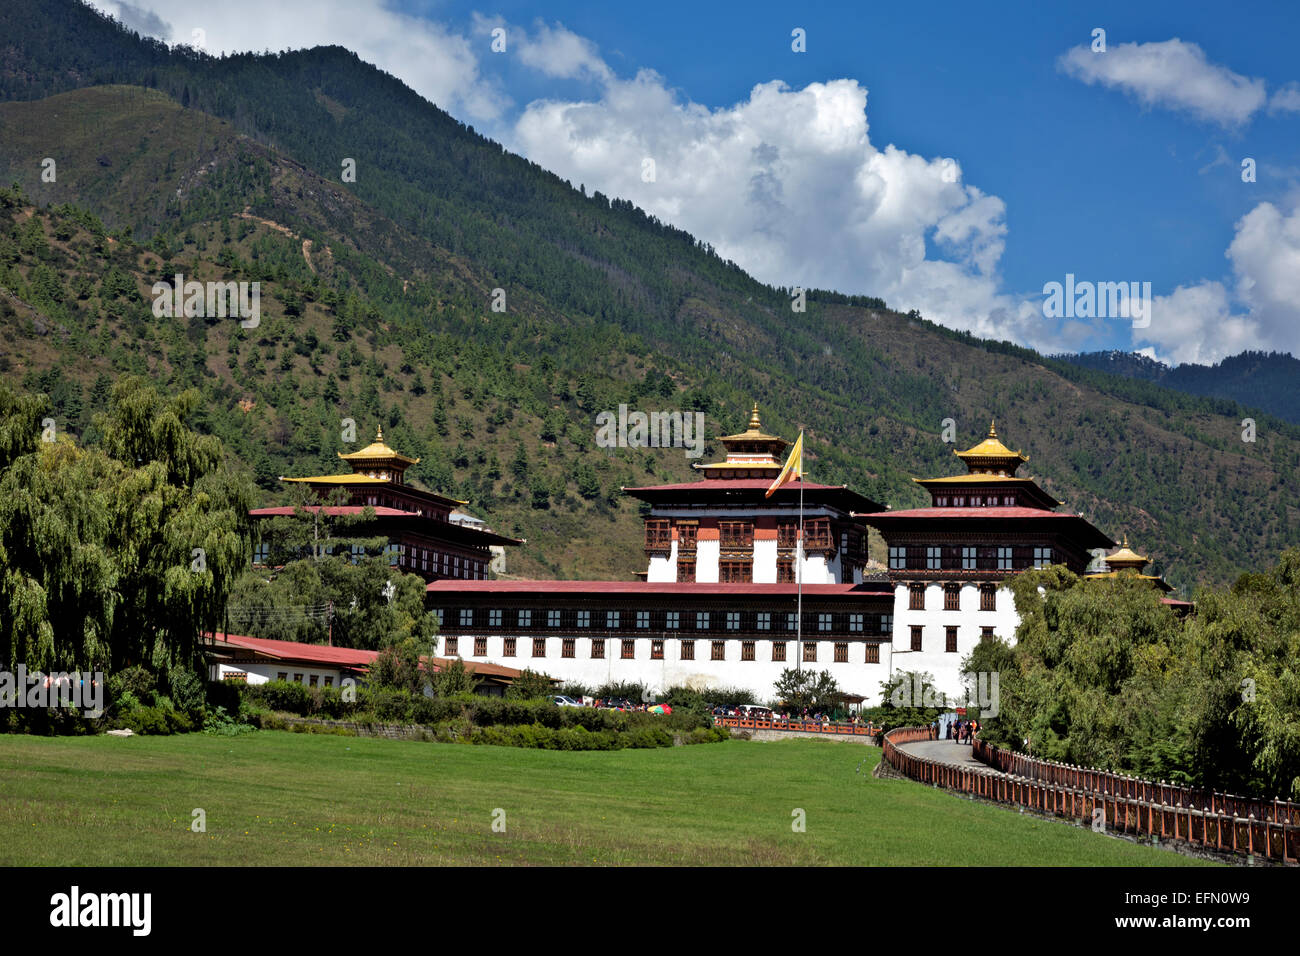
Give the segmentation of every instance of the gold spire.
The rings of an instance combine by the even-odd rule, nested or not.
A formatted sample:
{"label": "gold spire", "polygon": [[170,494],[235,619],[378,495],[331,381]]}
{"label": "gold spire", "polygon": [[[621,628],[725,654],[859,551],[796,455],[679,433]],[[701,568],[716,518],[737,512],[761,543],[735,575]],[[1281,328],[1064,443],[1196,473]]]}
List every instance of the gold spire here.
{"label": "gold spire", "polygon": [[761,425],[758,408],[758,404],[755,400],[753,407],[748,427],[750,431],[761,432]]}
{"label": "gold spire", "polygon": [[1010,450],[997,437],[995,420],[991,420],[988,436],[982,441],[966,451],[953,451],[955,455],[963,460],[972,474],[999,474],[1014,478],[1016,471],[1021,464],[1028,461],[1028,457],[1017,451]]}

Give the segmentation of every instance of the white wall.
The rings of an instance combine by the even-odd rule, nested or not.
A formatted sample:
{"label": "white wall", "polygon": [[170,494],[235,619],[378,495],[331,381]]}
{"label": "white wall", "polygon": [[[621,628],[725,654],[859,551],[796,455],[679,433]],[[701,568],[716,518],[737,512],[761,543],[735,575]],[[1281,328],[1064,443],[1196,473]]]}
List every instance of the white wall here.
{"label": "white wall", "polygon": [[[937,689],[963,706],[966,692],[961,676],[961,662],[980,641],[982,628],[992,626],[994,635],[1014,643],[1016,628],[1019,622],[1012,593],[1004,586],[996,590],[996,611],[980,611],[979,585],[963,585],[960,590],[959,611],[945,611],[942,584],[927,584],[925,596],[925,610],[909,610],[910,596],[908,584],[903,583],[896,586],[894,610],[894,670],[929,672],[934,675]],[[915,624],[924,627],[921,653],[911,652],[911,628]],[[947,626],[957,626],[957,652],[945,651]]]}
{"label": "white wall", "polygon": [[246,673],[248,684],[261,684],[278,678],[279,673],[283,672],[287,674],[286,680],[293,681],[296,675],[302,675],[300,682],[309,686],[311,676],[317,676],[317,686],[324,686],[324,677],[332,677],[332,686],[339,687],[343,677],[352,676],[351,672],[344,672],[336,668],[304,666],[306,665],[271,662],[254,662],[246,665],[242,664],[238,665],[219,663],[212,666],[211,675],[213,680],[223,680],[226,674],[239,673]]}
{"label": "white wall", "polygon": [[[785,669],[795,667],[796,643],[792,636],[787,642],[787,662],[771,661],[772,639],[755,639],[755,661],[741,661],[741,638],[725,638],[725,661],[711,660],[713,635],[695,636],[695,660],[680,659],[680,637],[664,638],[664,660],[651,660],[651,641],[658,638],[636,637],[634,659],[621,659],[622,638],[606,638],[604,659],[591,659],[591,637],[575,636],[575,658],[561,658],[563,636],[546,637],[546,657],[532,657],[532,637],[517,637],[515,657],[504,657],[504,636],[488,636],[486,656],[473,656],[474,636],[458,636],[458,653],[464,660],[491,663],[519,669],[533,669],[567,681],[576,681],[593,686],[616,681],[643,682],[658,692],[678,684],[703,689],[722,687],[747,687],[765,702],[774,697],[774,683]],[[803,668],[831,672],[842,691],[868,696],[868,707],[879,699],[879,684],[889,676],[889,645],[881,645],[879,664],[865,664],[866,641],[849,641],[849,662],[837,664],[834,659],[834,641],[819,641],[817,662],[803,662]],[[439,636],[441,653],[446,655],[446,635]]]}

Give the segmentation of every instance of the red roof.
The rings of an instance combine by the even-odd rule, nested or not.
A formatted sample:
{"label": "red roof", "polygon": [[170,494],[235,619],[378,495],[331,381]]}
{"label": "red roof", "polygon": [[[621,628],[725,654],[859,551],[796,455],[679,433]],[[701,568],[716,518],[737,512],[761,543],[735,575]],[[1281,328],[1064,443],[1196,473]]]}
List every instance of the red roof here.
{"label": "red roof", "polygon": [[[327,515],[335,516],[340,515],[356,515],[366,510],[366,506],[303,506],[300,510],[314,512],[323,509]],[[296,510],[294,506],[283,506],[255,509],[250,509],[249,514],[253,516],[293,516]],[[415,512],[411,512],[384,506],[370,506],[376,516],[388,516],[421,517]]]}
{"label": "red roof", "polygon": [[999,506],[995,507],[933,507],[879,512],[866,514],[854,513],[853,517],[872,519],[908,518],[986,518],[1079,519],[1077,515],[1021,506]]}
{"label": "red roof", "polygon": [[[799,590],[794,583],[711,583],[689,582],[509,580],[475,580],[443,579],[429,584],[426,589],[430,594],[471,593],[507,594],[556,593],[603,595],[608,594],[703,596],[748,596],[777,595],[794,598]],[[803,584],[803,595],[822,597],[885,593],[892,593],[892,585],[886,582],[866,582],[862,584]]]}
{"label": "red roof", "polygon": [[[269,657],[291,661],[366,670],[378,655],[378,651],[335,647],[219,633],[214,635],[217,642],[257,652]],[[518,678],[522,672],[517,669],[484,662],[464,661],[466,670],[471,673],[508,678]],[[440,671],[451,662],[452,658],[433,658],[435,672]]]}
{"label": "red roof", "polygon": [[[652,491],[691,491],[714,490],[768,490],[774,479],[763,478],[753,479],[726,479],[706,478],[695,481],[680,483],[638,487],[629,487],[622,489],[629,493]],[[801,484],[805,491],[826,490],[847,490],[847,485],[828,485],[809,482],[804,483],[797,480],[784,485],[779,491],[797,491]]]}
{"label": "red roof", "polygon": [[342,666],[363,669],[368,667],[378,655],[376,651],[336,647],[217,633],[215,637],[217,641],[257,652],[273,658]]}

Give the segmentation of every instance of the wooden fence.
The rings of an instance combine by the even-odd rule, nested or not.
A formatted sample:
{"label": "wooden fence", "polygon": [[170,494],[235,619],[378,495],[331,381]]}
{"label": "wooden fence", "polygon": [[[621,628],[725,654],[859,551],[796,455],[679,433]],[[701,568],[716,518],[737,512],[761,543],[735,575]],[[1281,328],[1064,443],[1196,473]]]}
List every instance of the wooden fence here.
{"label": "wooden fence", "polygon": [[792,731],[833,735],[874,736],[880,733],[879,729],[864,723],[836,723],[794,719],[788,720],[714,716],[714,724],[741,729]]}
{"label": "wooden fence", "polygon": [[[1109,831],[1182,842],[1220,852],[1259,856],[1282,863],[1300,863],[1300,819],[1296,815],[1296,805],[1285,801],[1259,801],[1145,781],[1110,773],[1054,764],[1005,751],[977,740],[971,751],[989,766],[963,767],[902,752],[899,745],[932,738],[929,727],[907,727],[888,731],[882,742],[884,759],[900,772],[914,780],[1043,813],[1080,821]],[[1263,811],[1239,815],[1237,808]]]}

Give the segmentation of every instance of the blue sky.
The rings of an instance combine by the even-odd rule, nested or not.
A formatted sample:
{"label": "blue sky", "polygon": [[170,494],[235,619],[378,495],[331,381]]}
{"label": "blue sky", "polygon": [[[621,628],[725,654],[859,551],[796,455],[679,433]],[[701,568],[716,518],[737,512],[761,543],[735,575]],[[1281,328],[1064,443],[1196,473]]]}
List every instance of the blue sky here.
{"label": "blue sky", "polygon": [[[632,200],[708,241],[765,281],[875,295],[949,325],[1045,349],[1142,348],[1168,361],[1211,361],[1247,348],[1300,352],[1300,40],[1300,13],[1290,4],[1091,3],[1084,9],[1045,4],[626,4],[318,1],[267,5],[239,0],[215,6],[191,0],[96,1],[95,5],[172,41],[189,42],[196,26],[212,52],[339,43],[394,74],[458,117],[572,181]],[[1067,275],[1096,282],[1149,282],[1153,299],[1146,325],[1111,316],[1070,320],[1043,315],[1043,285]],[[806,53],[790,49],[795,27],[806,30]],[[505,30],[506,51],[492,51],[492,28]],[[1256,182],[1243,182],[1241,162],[1254,160]],[[1094,50],[1096,28],[1105,29],[1105,51]]]}

